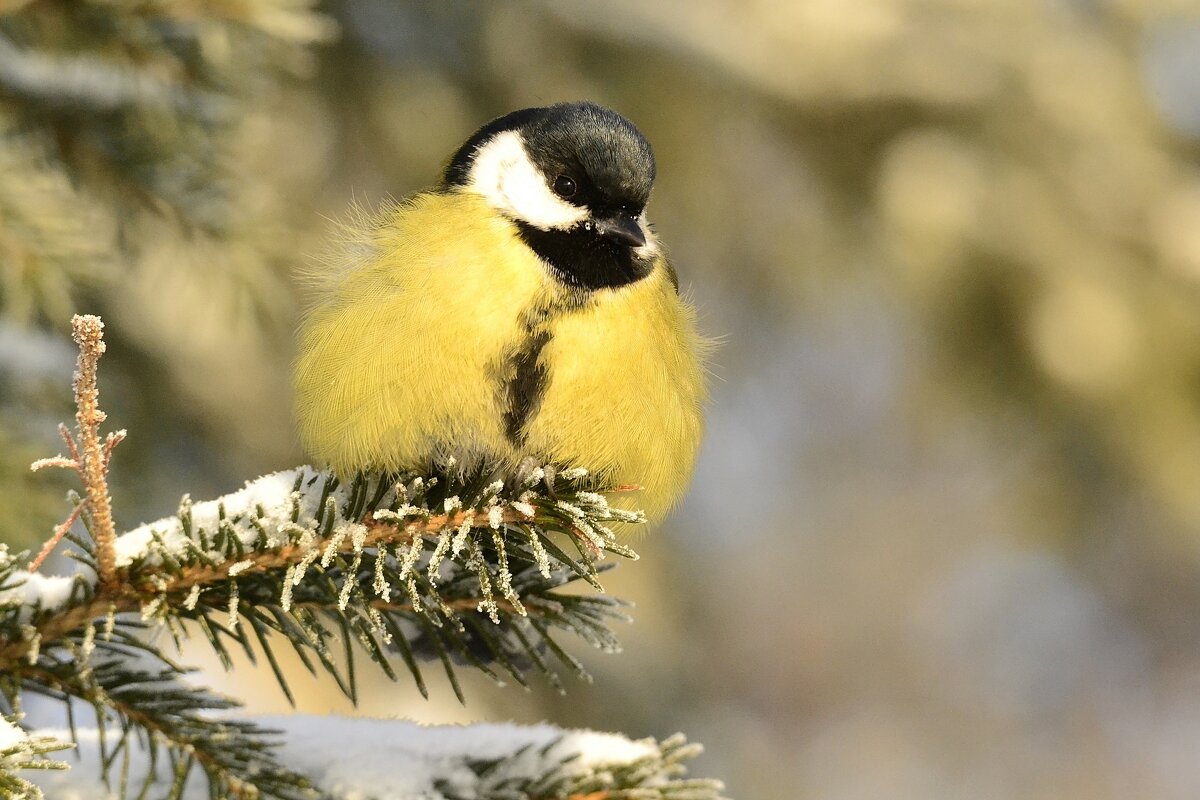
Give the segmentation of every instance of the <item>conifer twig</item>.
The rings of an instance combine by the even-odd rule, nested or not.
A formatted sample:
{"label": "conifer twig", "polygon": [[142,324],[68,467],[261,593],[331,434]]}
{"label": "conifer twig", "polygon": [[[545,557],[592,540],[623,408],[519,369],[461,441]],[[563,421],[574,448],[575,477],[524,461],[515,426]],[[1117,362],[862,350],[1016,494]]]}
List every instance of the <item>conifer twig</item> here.
{"label": "conifer twig", "polygon": [[[151,580],[126,566],[116,568],[114,581],[110,586],[99,585],[96,593],[85,602],[43,615],[31,624],[38,642],[54,642],[85,625],[90,620],[113,614],[142,610],[157,597],[182,598],[195,588],[206,589],[224,584],[234,571],[243,579],[270,572],[281,572],[290,566],[304,563],[314,552],[325,553],[332,549],[338,554],[352,554],[355,549],[406,546],[423,537],[437,537],[463,528],[465,522],[470,529],[487,529],[492,522],[487,515],[458,511],[400,519],[380,518],[373,514],[364,515],[363,520],[367,533],[358,544],[332,531],[303,544],[293,541],[270,548],[229,555],[218,560],[203,561],[182,565],[174,572],[156,572],[157,577]],[[32,638],[5,639],[0,636],[0,673],[25,658],[35,645]],[[525,523],[530,520],[528,514],[511,507],[499,509],[494,521],[501,524]],[[473,610],[485,601],[478,599],[443,600],[447,607],[457,611]],[[411,611],[412,605],[372,601],[371,606],[380,611]],[[73,518],[59,526],[44,550],[53,547]],[[503,599],[493,599],[499,609],[515,612],[515,605]]]}
{"label": "conifer twig", "polygon": [[80,502],[64,522],[56,527],[53,534],[45,543],[33,561],[28,565],[29,572],[36,572],[44,561],[79,518],[84,508],[84,503]]}
{"label": "conifer twig", "polygon": [[112,589],[115,583],[115,546],[116,534],[107,482],[107,470],[112,451],[126,436],[123,430],[110,433],[101,441],[99,430],[107,415],[98,405],[97,369],[99,360],[106,348],[103,338],[103,323],[97,315],[75,315],[72,320],[73,338],[80,348],[73,384],[76,405],[77,441],[63,424],[58,427],[71,458],[58,456],[35,461],[31,467],[35,471],[45,467],[71,468],[78,473],[85,489],[86,499],[78,505],[65,522],[56,527],[53,534],[29,566],[30,573],[36,571],[82,513],[87,511],[96,548],[98,580],[102,589]]}
{"label": "conifer twig", "polygon": [[92,533],[97,552],[98,581],[103,588],[112,588],[115,577],[115,547],[116,533],[112,517],[111,498],[108,491],[107,478],[108,455],[118,439],[108,438],[107,445],[101,443],[99,427],[107,417],[98,404],[97,370],[98,362],[106,348],[103,338],[103,323],[97,315],[75,315],[72,321],[73,337],[80,349],[77,370],[74,383],[82,474],[92,523]]}

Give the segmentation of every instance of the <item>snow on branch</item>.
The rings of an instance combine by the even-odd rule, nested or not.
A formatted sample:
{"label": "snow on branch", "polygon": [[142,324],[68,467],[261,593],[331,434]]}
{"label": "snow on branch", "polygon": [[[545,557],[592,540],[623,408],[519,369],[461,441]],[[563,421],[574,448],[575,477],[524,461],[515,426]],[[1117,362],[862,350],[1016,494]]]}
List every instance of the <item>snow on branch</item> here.
{"label": "snow on branch", "polygon": [[29,779],[28,770],[65,770],[69,768],[65,762],[45,758],[46,754],[66,749],[72,746],[60,740],[62,738],[49,733],[30,734],[9,719],[0,717],[0,796],[22,800],[42,800],[44,795],[38,785]]}
{"label": "snow on branch", "polygon": [[[512,485],[461,474],[434,476],[360,476],[347,483],[326,472],[304,467],[260,477],[236,493],[198,504],[185,497],[177,515],[144,525],[114,539],[110,556],[114,577],[108,590],[95,580],[93,568],[103,552],[101,543],[75,539],[84,568],[72,576],[49,577],[16,568],[16,560],[0,545],[0,669],[26,658],[36,662],[36,651],[103,619],[110,639],[114,616],[135,610],[144,622],[200,621],[220,654],[222,636],[244,644],[246,626],[256,634],[283,633],[300,649],[309,648],[332,669],[326,645],[331,636],[321,617],[333,622],[384,661],[388,644],[405,652],[413,641],[467,659],[479,643],[503,661],[543,663],[526,641],[546,640],[549,627],[569,628],[603,650],[617,649],[605,622],[621,618],[619,601],[600,596],[558,595],[553,590],[580,578],[597,585],[598,561],[606,552],[636,558],[608,526],[639,521],[640,516],[609,507],[603,497],[580,488],[581,473],[565,471],[551,477],[544,468],[531,469]],[[551,644],[550,648],[576,670],[577,664]],[[481,611],[489,619],[486,627],[475,618]]]}
{"label": "snow on branch", "polygon": [[[627,797],[643,800],[717,800],[722,788],[718,781],[682,779],[683,763],[699,752],[699,745],[688,745],[680,735],[658,742],[649,739],[634,741],[618,735],[556,728],[549,725],[478,724],[467,726],[422,726],[404,721],[296,715],[254,718],[254,723],[281,733],[280,762],[305,775],[332,800],[467,800],[502,800],[508,798],[568,798],[575,800]],[[78,729],[82,758],[66,773],[39,775],[36,781],[48,796],[61,800],[94,799],[102,782],[95,729]],[[210,796],[202,779],[188,781],[181,800],[199,800]],[[147,796],[158,797],[173,782],[169,770],[161,769]],[[148,763],[132,763],[133,774],[150,772]],[[66,736],[66,731],[48,731],[44,734]],[[145,754],[135,754],[135,761],[145,762]]]}

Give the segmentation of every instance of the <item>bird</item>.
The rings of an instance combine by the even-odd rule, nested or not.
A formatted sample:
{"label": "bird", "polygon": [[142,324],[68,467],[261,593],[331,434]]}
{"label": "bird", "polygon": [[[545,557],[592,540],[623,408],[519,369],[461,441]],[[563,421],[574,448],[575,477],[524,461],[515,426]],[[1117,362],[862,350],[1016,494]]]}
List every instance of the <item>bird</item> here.
{"label": "bird", "polygon": [[311,304],[301,321],[293,374],[299,438],[309,455],[341,476],[372,470],[396,473],[442,464],[475,465],[509,475],[524,462],[583,469],[598,492],[624,487],[614,504],[640,509],[654,522],[676,504],[690,482],[704,426],[708,341],[698,331],[695,306],[680,294],[678,276],[645,213],[657,171],[652,147],[636,126],[621,114],[593,102],[581,100],[513,111],[482,126],[451,155],[434,186],[374,211],[359,209],[343,224],[334,246],[314,271]]}

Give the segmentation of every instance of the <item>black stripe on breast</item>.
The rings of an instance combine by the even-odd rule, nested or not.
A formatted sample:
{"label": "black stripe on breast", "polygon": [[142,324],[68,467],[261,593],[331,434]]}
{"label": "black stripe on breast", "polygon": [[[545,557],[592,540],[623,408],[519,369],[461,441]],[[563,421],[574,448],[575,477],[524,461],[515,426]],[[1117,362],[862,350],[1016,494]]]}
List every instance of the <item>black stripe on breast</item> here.
{"label": "black stripe on breast", "polygon": [[548,370],[539,360],[542,350],[552,337],[545,328],[538,330],[529,330],[528,335],[506,360],[504,373],[508,378],[504,388],[507,405],[504,419],[506,436],[515,445],[522,445],[527,435],[526,426],[540,404],[548,384]]}

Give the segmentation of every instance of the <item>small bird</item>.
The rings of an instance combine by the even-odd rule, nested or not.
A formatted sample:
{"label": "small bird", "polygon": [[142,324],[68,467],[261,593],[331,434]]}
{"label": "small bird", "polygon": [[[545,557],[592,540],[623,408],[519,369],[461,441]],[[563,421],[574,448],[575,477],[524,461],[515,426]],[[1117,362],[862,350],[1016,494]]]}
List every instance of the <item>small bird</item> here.
{"label": "small bird", "polygon": [[317,300],[301,322],[294,382],[300,436],[310,455],[346,477],[361,470],[406,471],[449,462],[510,472],[528,459],[563,467],[584,467],[598,490],[638,485],[618,502],[657,519],[679,499],[689,482],[703,428],[705,340],[697,333],[694,309],[679,294],[676,274],[645,216],[656,172],[651,146],[629,119],[590,101],[516,110],[481,127],[452,155],[438,185],[346,225],[340,245],[315,278]]}

